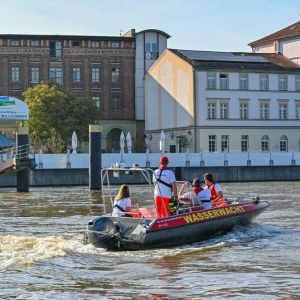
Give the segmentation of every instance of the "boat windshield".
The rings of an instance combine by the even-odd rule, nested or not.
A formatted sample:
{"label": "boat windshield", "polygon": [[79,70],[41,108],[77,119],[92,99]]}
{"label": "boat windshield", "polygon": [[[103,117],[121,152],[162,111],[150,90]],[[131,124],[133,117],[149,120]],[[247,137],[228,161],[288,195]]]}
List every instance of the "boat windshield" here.
{"label": "boat windshield", "polygon": [[121,183],[122,176],[131,175],[135,175],[133,174],[137,173],[141,175],[138,175],[145,179],[147,185],[144,190],[148,189],[147,194],[150,194],[152,198],[151,200],[153,201],[153,185],[152,181],[153,171],[151,168],[146,168],[134,167],[130,168],[120,167],[112,167],[108,168],[103,168],[101,171],[101,183],[102,195],[104,210],[105,215],[106,213],[106,202],[110,202],[112,209],[114,205],[114,199],[115,195],[113,195],[112,187],[111,182],[113,178],[120,178],[119,182]]}

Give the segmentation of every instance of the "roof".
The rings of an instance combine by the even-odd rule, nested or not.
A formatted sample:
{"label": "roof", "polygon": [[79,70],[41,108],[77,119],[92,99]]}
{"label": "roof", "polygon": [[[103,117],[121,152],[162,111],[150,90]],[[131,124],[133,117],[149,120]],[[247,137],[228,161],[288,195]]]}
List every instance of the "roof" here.
{"label": "roof", "polygon": [[283,56],[279,54],[271,53],[233,52],[202,51],[171,49],[167,49],[169,50],[190,64],[195,68],[199,70],[214,70],[239,71],[273,72],[292,73],[300,73],[300,66],[299,66]]}
{"label": "roof", "polygon": [[136,35],[146,32],[155,32],[163,35],[167,38],[170,38],[171,36],[165,32],[160,30],[154,29],[145,29],[147,30],[143,30],[141,31],[136,33],[135,35]]}
{"label": "roof", "polygon": [[0,39],[34,39],[55,40],[118,40],[116,41],[125,40],[135,40],[135,38],[133,37],[121,36],[98,36],[78,35],[50,35],[30,34],[0,34]]}
{"label": "roof", "polygon": [[14,140],[10,139],[5,136],[1,134],[0,135],[0,148],[14,146],[15,144]]}
{"label": "roof", "polygon": [[298,36],[300,35],[300,21],[297,22],[287,27],[269,35],[253,42],[252,42],[247,45],[251,46],[255,44],[266,43],[264,42],[272,41],[289,37]]}

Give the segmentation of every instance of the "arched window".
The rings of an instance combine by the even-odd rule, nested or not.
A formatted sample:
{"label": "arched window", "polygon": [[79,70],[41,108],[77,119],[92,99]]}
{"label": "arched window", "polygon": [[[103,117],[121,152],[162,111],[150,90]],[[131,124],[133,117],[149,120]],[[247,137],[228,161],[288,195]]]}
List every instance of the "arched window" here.
{"label": "arched window", "polygon": [[114,128],[109,131],[106,137],[106,152],[109,153],[113,153],[120,152],[120,137],[122,130],[118,129],[119,128]]}
{"label": "arched window", "polygon": [[261,148],[263,152],[268,151],[269,151],[269,137],[266,135],[264,135],[261,139]]}
{"label": "arched window", "polygon": [[286,136],[284,134],[282,137],[281,135],[280,142],[280,151],[287,152],[288,150],[288,140]]}

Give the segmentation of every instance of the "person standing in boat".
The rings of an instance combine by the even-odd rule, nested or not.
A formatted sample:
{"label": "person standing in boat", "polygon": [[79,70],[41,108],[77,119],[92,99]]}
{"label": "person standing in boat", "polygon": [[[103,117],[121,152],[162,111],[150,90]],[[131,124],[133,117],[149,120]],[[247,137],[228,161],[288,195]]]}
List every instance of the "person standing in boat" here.
{"label": "person standing in boat", "polygon": [[128,186],[123,184],[120,188],[120,189],[117,196],[115,197],[113,209],[112,216],[121,217],[129,216],[131,215],[126,215],[126,212],[129,212],[131,208],[131,200],[130,196],[129,187]]}
{"label": "person standing in boat", "polygon": [[213,209],[214,207],[227,205],[227,204],[223,197],[223,194],[221,186],[216,182],[215,182],[211,173],[206,173],[203,175],[204,179],[204,180],[207,186],[206,188],[209,189],[210,193],[210,197],[212,204]]}
{"label": "person standing in boat", "polygon": [[174,172],[168,168],[169,161],[167,156],[162,156],[160,159],[160,165],[158,169],[154,171],[153,177],[154,189],[154,195],[155,201],[158,217],[170,216],[171,214],[169,207],[169,203],[173,195],[176,201],[178,197],[177,192],[176,180]]}
{"label": "person standing in boat", "polygon": [[178,195],[179,201],[185,204],[189,204],[191,206],[197,206],[199,205],[203,207],[203,209],[209,209],[213,206],[212,205],[210,198],[210,190],[208,189],[203,189],[201,185],[201,182],[199,178],[195,178],[192,183],[192,185],[193,191],[191,191],[185,192],[189,185],[188,183],[184,183],[181,188]]}

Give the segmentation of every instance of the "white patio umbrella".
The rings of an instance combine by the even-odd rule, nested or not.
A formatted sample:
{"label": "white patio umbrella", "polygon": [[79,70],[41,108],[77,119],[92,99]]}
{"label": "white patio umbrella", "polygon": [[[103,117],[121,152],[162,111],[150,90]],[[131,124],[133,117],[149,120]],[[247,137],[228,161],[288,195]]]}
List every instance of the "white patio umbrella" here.
{"label": "white patio umbrella", "polygon": [[165,152],[165,135],[163,129],[161,132],[160,147],[161,153],[164,154]]}
{"label": "white patio umbrella", "polygon": [[126,136],[127,145],[128,151],[128,153],[133,153],[131,152],[132,146],[132,142],[130,133],[128,132]]}
{"label": "white patio umbrella", "polygon": [[120,137],[120,148],[121,158],[121,162],[123,162],[123,157],[125,142],[125,136],[122,130]]}
{"label": "white patio umbrella", "polygon": [[75,130],[72,135],[71,145],[73,150],[72,152],[73,154],[77,154],[78,141],[77,136]]}

